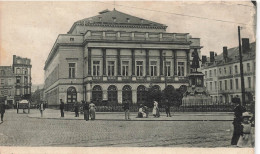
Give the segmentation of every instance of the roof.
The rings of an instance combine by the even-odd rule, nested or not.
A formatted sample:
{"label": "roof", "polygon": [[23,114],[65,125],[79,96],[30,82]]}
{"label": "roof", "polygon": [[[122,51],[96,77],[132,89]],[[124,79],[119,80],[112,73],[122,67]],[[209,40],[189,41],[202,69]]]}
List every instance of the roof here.
{"label": "roof", "polygon": [[109,11],[111,10],[106,10],[99,12],[99,15],[92,17],[86,18],[75,22],[71,28],[69,32],[71,32],[74,26],[77,24],[94,25],[92,24],[107,25],[118,25],[123,26],[121,25],[136,26],[147,26],[153,28],[151,27],[164,28],[164,30],[167,26],[163,24],[151,21],[141,18],[137,17],[118,11],[114,9],[115,10]]}
{"label": "roof", "polygon": [[[208,66],[207,66],[203,68],[208,68],[216,66],[220,66],[228,64],[236,63],[239,62],[239,47],[236,47],[228,49],[228,60],[229,61],[225,62],[223,57],[223,53],[222,53],[219,55],[215,57],[215,63],[209,63]],[[242,53],[242,60],[244,61],[252,59],[255,59],[256,53],[256,42],[252,42],[251,44],[250,42],[250,50],[243,53],[243,50]]]}
{"label": "roof", "polygon": [[13,71],[12,66],[0,66],[0,77],[7,77],[14,76],[14,75]]}

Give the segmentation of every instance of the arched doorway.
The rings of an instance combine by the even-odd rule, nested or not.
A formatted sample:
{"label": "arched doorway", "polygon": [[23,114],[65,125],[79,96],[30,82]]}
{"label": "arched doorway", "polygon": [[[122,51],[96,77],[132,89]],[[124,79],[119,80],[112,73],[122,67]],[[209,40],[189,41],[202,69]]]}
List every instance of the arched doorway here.
{"label": "arched doorway", "polygon": [[69,87],[67,90],[67,103],[75,103],[77,100],[77,92],[75,87]]}
{"label": "arched doorway", "polygon": [[92,101],[97,102],[101,102],[102,100],[102,90],[101,86],[97,85],[95,85],[92,90]]}
{"label": "arched doorway", "polygon": [[125,85],[122,90],[122,102],[124,102],[126,100],[130,100],[131,103],[132,101],[132,90],[131,86],[127,85]]}
{"label": "arched doorway", "polygon": [[139,85],[137,88],[137,103],[145,103],[147,98],[147,94],[146,87],[142,85]]}
{"label": "arched doorway", "polygon": [[118,102],[117,97],[117,93],[118,95],[117,90],[116,86],[112,85],[111,84],[108,88],[108,102],[117,103]]}

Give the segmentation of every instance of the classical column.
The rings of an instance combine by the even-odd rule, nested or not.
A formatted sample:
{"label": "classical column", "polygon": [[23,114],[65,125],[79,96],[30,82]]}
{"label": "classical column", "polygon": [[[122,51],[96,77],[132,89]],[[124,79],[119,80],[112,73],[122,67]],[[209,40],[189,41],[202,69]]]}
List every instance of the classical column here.
{"label": "classical column", "polygon": [[[187,76],[190,72],[190,58],[189,54],[190,50],[189,49],[187,50],[186,51],[187,64],[187,68],[186,66],[187,70],[186,73],[188,74],[186,74]],[[196,49],[195,48],[195,50],[196,50]]]}
{"label": "classical column", "polygon": [[132,57],[132,74],[134,77],[135,73],[135,56],[134,49],[131,49]]}
{"label": "classical column", "polygon": [[121,67],[120,54],[120,49],[117,49],[117,66],[118,74],[116,75],[121,76]]}
{"label": "classical column", "polygon": [[103,64],[103,76],[106,76],[106,49],[104,48],[102,48]]}
{"label": "classical column", "polygon": [[88,75],[91,76],[91,66],[92,68],[91,63],[91,48],[88,48]]}
{"label": "classical column", "polygon": [[162,53],[163,55],[163,50],[159,50],[160,54],[160,75],[163,76],[164,75],[163,70],[163,57]]}
{"label": "classical column", "polygon": [[173,59],[174,63],[173,61],[174,65],[174,76],[177,76],[177,54],[175,50],[172,50],[173,54]]}
{"label": "classical column", "polygon": [[146,75],[149,76],[150,75],[149,72],[149,50],[147,49],[145,49],[146,55]]}

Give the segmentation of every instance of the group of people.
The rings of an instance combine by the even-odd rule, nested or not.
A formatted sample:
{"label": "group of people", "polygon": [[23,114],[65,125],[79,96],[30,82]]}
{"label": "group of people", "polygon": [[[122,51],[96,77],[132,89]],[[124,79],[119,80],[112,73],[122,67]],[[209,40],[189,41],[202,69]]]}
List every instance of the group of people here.
{"label": "group of people", "polygon": [[[89,104],[84,101],[82,101],[82,105],[84,114],[84,120],[88,121],[90,117],[91,120],[95,120],[95,116],[96,108],[95,104],[92,102]],[[79,102],[75,102],[73,106],[74,107],[75,117],[79,117],[80,104]],[[62,99],[60,99],[60,107],[61,117],[64,117],[64,113],[65,105]]]}
{"label": "group of people", "polygon": [[231,144],[232,145],[239,147],[253,147],[254,145],[254,139],[252,136],[254,132],[254,128],[253,130],[254,124],[254,115],[252,115],[248,112],[246,112],[246,108],[241,105],[239,97],[237,100],[236,98],[233,102],[237,104],[235,108],[234,109],[234,117],[233,124],[234,128]]}

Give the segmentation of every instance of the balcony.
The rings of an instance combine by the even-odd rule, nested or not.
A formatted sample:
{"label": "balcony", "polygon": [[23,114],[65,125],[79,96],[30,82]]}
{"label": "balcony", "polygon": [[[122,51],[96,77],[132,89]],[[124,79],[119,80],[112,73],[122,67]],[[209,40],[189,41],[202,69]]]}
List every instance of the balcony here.
{"label": "balcony", "polygon": [[149,32],[143,33],[145,32],[123,32],[105,31],[89,31],[85,34],[84,39],[85,40],[111,40],[130,41],[147,41],[166,42],[189,42],[189,37],[187,33],[153,33]]}

